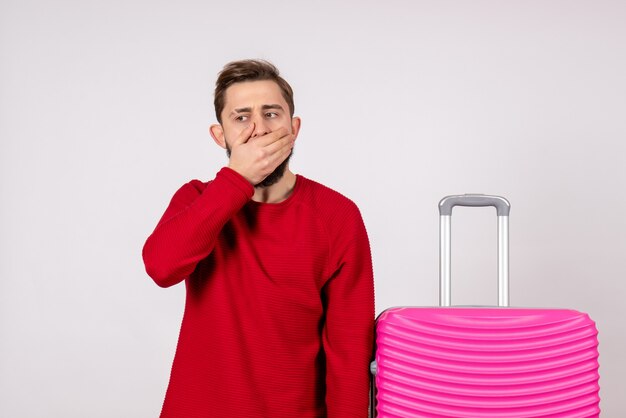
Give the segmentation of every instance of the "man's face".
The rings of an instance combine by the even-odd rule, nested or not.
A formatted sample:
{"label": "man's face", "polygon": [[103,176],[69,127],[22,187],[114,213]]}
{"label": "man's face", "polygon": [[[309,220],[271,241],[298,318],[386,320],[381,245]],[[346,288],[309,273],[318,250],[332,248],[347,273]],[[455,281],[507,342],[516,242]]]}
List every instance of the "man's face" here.
{"label": "man's face", "polygon": [[[291,133],[297,134],[300,119],[291,117],[289,107],[281,92],[280,88],[274,81],[268,80],[243,82],[234,84],[225,90],[225,104],[221,115],[222,121],[221,125],[223,130],[227,154],[230,158],[231,144],[249,124],[254,123],[255,127],[251,138],[259,137],[284,127]],[[261,183],[256,187],[267,187],[277,182],[283,175],[288,165],[290,155],[282,164]]]}

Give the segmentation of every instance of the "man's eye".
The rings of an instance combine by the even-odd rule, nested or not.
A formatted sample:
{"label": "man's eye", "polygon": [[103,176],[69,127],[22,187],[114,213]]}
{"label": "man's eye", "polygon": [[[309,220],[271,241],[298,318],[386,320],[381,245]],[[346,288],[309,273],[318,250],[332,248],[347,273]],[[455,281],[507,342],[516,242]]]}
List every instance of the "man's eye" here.
{"label": "man's eye", "polygon": [[274,118],[278,116],[279,115],[275,112],[268,112],[265,114],[267,118]]}
{"label": "man's eye", "polygon": [[235,118],[236,121],[241,121],[239,122],[247,120],[247,116],[241,115]]}

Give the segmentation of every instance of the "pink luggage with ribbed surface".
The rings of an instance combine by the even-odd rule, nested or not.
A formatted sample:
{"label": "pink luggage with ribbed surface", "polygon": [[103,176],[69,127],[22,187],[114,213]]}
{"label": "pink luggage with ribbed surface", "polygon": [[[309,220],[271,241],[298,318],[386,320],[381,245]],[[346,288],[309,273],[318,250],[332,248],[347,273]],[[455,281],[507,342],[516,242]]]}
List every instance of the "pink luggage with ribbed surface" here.
{"label": "pink luggage with ribbed surface", "polygon": [[[372,369],[375,374],[374,402],[375,416],[379,418],[441,418],[445,417],[472,418],[494,417],[515,418],[600,417],[597,329],[587,314],[573,310],[549,309],[510,308],[508,293],[508,225],[509,203],[502,197],[479,195],[463,195],[444,198],[440,203],[440,308],[403,307],[387,309],[378,317],[376,325],[376,354]],[[498,212],[498,261],[499,307],[450,307],[450,234],[451,214],[453,206],[495,206]]]}

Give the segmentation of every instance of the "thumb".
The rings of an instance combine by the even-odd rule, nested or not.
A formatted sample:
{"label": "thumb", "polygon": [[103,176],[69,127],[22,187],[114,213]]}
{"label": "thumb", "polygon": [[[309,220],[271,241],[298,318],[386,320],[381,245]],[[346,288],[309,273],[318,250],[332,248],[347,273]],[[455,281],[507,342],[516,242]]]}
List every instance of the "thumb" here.
{"label": "thumb", "polygon": [[236,140],[235,140],[233,145],[240,145],[246,143],[250,138],[254,130],[255,125],[253,121],[242,131],[240,133]]}

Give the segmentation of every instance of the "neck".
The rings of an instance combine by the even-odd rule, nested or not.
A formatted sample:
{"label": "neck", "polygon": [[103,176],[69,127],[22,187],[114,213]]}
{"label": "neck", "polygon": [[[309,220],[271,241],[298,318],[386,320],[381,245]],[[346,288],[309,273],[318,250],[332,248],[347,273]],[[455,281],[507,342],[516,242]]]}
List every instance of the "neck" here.
{"label": "neck", "polygon": [[293,191],[296,181],[296,175],[287,168],[284,174],[278,182],[268,187],[256,188],[252,200],[261,203],[279,203],[287,199]]}

